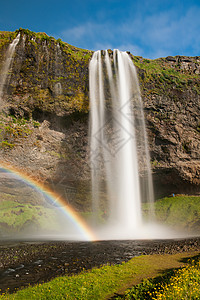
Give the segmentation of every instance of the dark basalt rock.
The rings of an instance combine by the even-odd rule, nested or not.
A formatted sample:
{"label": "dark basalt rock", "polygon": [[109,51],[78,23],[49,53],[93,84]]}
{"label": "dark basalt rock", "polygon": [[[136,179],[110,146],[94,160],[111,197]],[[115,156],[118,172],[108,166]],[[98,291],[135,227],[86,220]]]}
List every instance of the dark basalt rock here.
{"label": "dark basalt rock", "polygon": [[176,62],[177,60],[175,57],[170,56],[166,57],[166,59],[167,61]]}
{"label": "dark basalt rock", "polygon": [[[27,30],[20,29],[21,34],[20,41],[16,48],[11,71],[5,87],[3,98],[6,105],[3,109],[4,113],[0,116],[3,128],[0,138],[0,156],[2,160],[21,169],[41,181],[54,182],[54,186],[60,186],[59,182],[77,188],[76,182],[84,182],[85,189],[88,189],[90,177],[88,160],[89,152],[88,142],[89,90],[88,67],[93,51],[79,49],[41,33],[36,34]],[[198,75],[200,71],[200,57],[172,56],[155,60],[149,60],[129,54],[137,68],[144,107],[151,157],[156,197],[166,194],[177,193],[200,193],[200,79]],[[2,67],[9,44],[19,31],[12,33],[0,32],[0,68]],[[21,118],[25,119],[25,124],[12,123],[13,119],[19,120]]]}

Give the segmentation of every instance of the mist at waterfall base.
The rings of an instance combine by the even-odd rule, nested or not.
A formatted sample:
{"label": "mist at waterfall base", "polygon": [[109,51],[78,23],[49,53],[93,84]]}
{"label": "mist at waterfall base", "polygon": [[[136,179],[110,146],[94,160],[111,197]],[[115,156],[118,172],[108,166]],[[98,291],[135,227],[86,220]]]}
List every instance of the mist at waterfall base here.
{"label": "mist at waterfall base", "polygon": [[[90,87],[90,152],[91,167],[93,208],[94,220],[93,226],[99,239],[150,239],[175,237],[175,233],[171,232],[163,226],[154,222],[154,210],[153,205],[154,199],[152,179],[148,146],[142,102],[140,94],[140,90],[135,67],[127,53],[114,50],[113,52],[103,51],[98,51],[94,53],[89,67],[90,75],[89,79]],[[102,188],[106,192],[107,198],[106,209],[104,202],[105,218],[105,226],[99,227],[98,221],[98,212],[102,210]],[[148,214],[145,219],[142,212],[142,202],[148,202],[149,209]]]}

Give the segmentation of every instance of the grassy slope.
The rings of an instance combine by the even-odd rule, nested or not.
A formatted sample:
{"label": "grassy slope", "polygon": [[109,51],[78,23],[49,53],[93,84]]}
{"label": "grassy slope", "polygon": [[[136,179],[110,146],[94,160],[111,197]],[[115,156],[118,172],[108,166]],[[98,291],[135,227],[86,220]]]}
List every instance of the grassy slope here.
{"label": "grassy slope", "polygon": [[44,207],[37,205],[33,205],[29,203],[19,203],[15,201],[10,199],[11,200],[1,201],[0,204],[0,234],[1,236],[1,230],[4,236],[5,232],[10,233],[16,233],[28,229],[27,226],[31,226],[33,230],[41,229],[46,230],[55,230],[57,222],[57,218],[55,213],[53,209]]}
{"label": "grassy slope", "polygon": [[[173,86],[178,90],[181,91],[185,90],[190,87],[199,94],[200,92],[199,79],[199,75],[188,71],[181,71],[179,63],[175,63],[173,67],[164,58],[160,58],[152,60],[141,58],[143,57],[132,56],[133,62],[137,67],[145,72],[145,75],[143,81],[143,85],[144,91],[146,95],[151,94],[161,94],[166,95]],[[147,88],[150,82],[154,86]],[[196,60],[195,61],[197,64]]]}
{"label": "grassy slope", "polygon": [[200,198],[199,196],[195,196],[177,195],[178,196],[167,198],[169,197],[166,197],[160,200],[155,203],[155,210],[157,219],[162,222],[168,225],[173,226],[177,226],[181,228],[186,228],[190,230],[197,230],[199,229],[200,221]]}
{"label": "grassy slope", "polygon": [[182,259],[196,253],[168,255],[156,255],[135,257],[127,263],[121,265],[109,266],[104,266],[98,269],[96,268],[88,272],[85,271],[78,275],[68,277],[70,276],[59,277],[47,283],[41,284],[18,291],[16,294],[10,295],[4,295],[0,296],[0,299],[89,299],[95,300],[106,299],[115,293],[124,291],[129,287],[140,282],[142,279],[160,275],[166,269],[179,267],[183,265]]}
{"label": "grassy slope", "polygon": [[153,299],[162,300],[169,299],[173,300],[182,299],[200,299],[200,291],[199,287],[200,281],[200,263],[199,254],[188,261],[189,265],[183,267],[176,270],[172,270],[168,272],[163,276],[157,278],[153,278],[149,280],[145,280],[141,283],[129,289],[122,295],[117,295],[111,299],[115,300],[125,299],[128,300],[132,299],[139,300],[149,300]]}

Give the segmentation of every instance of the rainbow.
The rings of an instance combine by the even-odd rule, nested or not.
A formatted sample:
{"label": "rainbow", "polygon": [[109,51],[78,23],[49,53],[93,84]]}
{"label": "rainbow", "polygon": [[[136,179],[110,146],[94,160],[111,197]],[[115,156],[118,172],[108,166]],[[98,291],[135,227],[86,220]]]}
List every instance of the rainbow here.
{"label": "rainbow", "polygon": [[84,240],[91,241],[96,241],[97,239],[95,235],[86,223],[78,213],[69,205],[64,201],[60,195],[53,191],[49,188],[40,183],[36,180],[31,178],[24,172],[10,165],[3,162],[0,162],[0,170],[7,173],[12,174],[19,179],[37,191],[41,193],[52,203],[57,205],[62,211],[66,216],[78,230]]}

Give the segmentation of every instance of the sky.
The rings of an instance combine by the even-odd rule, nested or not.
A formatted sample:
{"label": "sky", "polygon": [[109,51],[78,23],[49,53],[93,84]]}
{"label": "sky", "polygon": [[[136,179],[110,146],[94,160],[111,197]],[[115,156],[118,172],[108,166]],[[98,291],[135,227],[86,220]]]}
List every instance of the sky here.
{"label": "sky", "polygon": [[80,48],[92,50],[105,49],[119,49],[123,51],[130,51],[133,55],[137,55],[152,59],[162,57],[179,55],[196,56],[200,56],[200,0],[106,0],[39,0],[0,0],[0,30],[5,31],[14,31],[20,28],[25,28],[37,32],[44,32],[57,39],[60,38],[65,42]]}

